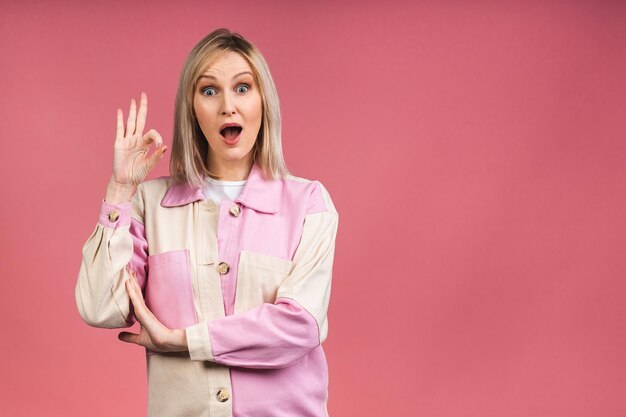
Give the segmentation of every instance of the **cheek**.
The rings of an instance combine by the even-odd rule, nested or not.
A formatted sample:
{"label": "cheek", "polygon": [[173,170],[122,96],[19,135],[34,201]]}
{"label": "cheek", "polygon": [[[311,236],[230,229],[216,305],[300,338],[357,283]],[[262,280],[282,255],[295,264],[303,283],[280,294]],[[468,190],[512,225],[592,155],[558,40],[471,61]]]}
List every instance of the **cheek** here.
{"label": "cheek", "polygon": [[214,120],[214,119],[206,105],[194,105],[194,111],[199,124],[203,127],[210,127]]}
{"label": "cheek", "polygon": [[256,98],[249,103],[249,113],[254,120],[259,121],[261,120],[262,116],[262,101],[260,96],[257,96]]}

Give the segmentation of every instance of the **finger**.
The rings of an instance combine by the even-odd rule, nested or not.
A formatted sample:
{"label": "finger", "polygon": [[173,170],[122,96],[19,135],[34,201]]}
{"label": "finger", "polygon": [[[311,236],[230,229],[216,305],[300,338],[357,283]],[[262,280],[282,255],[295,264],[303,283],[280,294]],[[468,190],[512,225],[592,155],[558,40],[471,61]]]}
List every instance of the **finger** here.
{"label": "finger", "polygon": [[121,140],[124,136],[123,114],[122,110],[118,108],[117,111],[117,124],[116,137],[116,141]]}
{"label": "finger", "polygon": [[[130,277],[134,278],[135,281],[138,282],[137,275],[137,274],[133,268],[132,269],[131,263],[127,263],[125,267],[126,272],[130,275]],[[141,288],[140,289],[141,291]]]}
{"label": "finger", "polygon": [[158,161],[162,159],[167,149],[167,145],[163,145],[165,146],[162,146],[153,153],[149,158],[146,163],[149,171],[153,169],[156,165]]}
{"label": "finger", "polygon": [[129,115],[127,121],[127,126],[126,137],[130,137],[130,136],[134,135],[135,130],[136,114],[136,103],[134,99],[134,97],[131,101]]}
{"label": "finger", "polygon": [[118,334],[118,339],[125,342],[137,344],[141,344],[138,341],[139,335],[137,334],[126,332],[122,332]]}
{"label": "finger", "polygon": [[127,267],[127,269],[130,275],[132,281],[130,282],[133,284],[133,288],[136,290],[139,290],[141,293],[141,288],[140,288],[136,274],[136,273],[130,266],[130,264],[128,264]]}
{"label": "finger", "polygon": [[135,309],[135,315],[143,327],[152,335],[159,330],[159,325],[160,323],[146,305],[141,292],[141,287],[140,287],[134,271],[130,270],[131,278],[126,281],[127,288]]}
{"label": "finger", "polygon": [[160,134],[154,129],[150,129],[143,137],[142,139],[145,146],[149,146],[151,143],[155,143],[156,147],[159,148],[163,145],[163,140]]}
{"label": "finger", "polygon": [[141,93],[140,104],[137,119],[137,124],[135,132],[136,134],[141,135],[143,134],[143,129],[144,129],[147,112],[147,95],[143,92]]}
{"label": "finger", "polygon": [[130,276],[129,279],[126,280],[127,288],[132,292],[131,296],[139,296],[140,298],[141,299],[137,301],[143,301],[143,296],[134,271],[127,265],[126,270]]}
{"label": "finger", "polygon": [[131,301],[134,308],[134,314],[138,321],[142,324],[144,324],[145,318],[144,320],[145,315],[144,310],[143,298],[137,294],[137,291],[134,282],[135,282],[132,277],[128,279],[125,282],[126,289]]}

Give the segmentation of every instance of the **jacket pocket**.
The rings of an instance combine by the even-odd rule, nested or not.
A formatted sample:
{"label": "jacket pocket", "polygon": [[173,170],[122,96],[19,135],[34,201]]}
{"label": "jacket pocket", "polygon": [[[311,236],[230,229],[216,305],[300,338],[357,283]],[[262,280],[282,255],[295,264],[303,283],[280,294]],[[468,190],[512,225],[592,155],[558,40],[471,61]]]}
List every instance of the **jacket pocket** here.
{"label": "jacket pocket", "polygon": [[294,266],[294,262],[280,258],[254,252],[243,250],[240,253],[237,277],[237,283],[235,299],[235,314],[242,313],[264,303],[274,303],[278,289],[283,281],[290,273]]}
{"label": "jacket pocket", "polygon": [[193,291],[189,251],[188,249],[180,249],[148,256],[148,275],[145,290],[145,301],[147,306],[161,323],[171,329],[183,329],[191,325],[196,324],[197,320]]}

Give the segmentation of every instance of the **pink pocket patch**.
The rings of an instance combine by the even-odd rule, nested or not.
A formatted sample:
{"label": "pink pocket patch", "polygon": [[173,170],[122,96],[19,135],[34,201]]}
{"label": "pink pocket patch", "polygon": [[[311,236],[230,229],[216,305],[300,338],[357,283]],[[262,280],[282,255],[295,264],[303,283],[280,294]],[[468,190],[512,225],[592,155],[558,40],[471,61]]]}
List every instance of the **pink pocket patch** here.
{"label": "pink pocket patch", "polygon": [[[181,249],[148,256],[148,273],[144,297],[147,306],[161,323],[171,329],[183,329],[197,323],[197,318],[194,301],[189,251],[188,249]],[[147,349],[149,355],[155,353]]]}

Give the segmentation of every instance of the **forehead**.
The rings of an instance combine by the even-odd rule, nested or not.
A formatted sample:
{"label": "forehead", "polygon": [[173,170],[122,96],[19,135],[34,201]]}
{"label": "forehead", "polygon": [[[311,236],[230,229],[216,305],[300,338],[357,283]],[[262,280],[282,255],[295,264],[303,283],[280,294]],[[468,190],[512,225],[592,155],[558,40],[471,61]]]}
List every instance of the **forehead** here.
{"label": "forehead", "polygon": [[228,79],[236,74],[247,71],[253,72],[252,69],[245,58],[238,53],[231,51],[225,51],[218,56],[211,64],[205,66],[199,75],[211,75],[217,78],[223,78]]}

